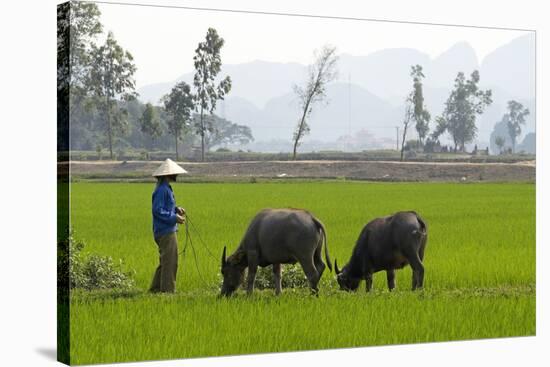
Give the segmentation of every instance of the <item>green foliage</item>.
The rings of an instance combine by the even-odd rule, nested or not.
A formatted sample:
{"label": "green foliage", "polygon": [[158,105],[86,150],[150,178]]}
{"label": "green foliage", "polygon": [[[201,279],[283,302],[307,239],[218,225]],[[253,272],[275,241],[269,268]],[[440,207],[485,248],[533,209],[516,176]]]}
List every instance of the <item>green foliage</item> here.
{"label": "green foliage", "polygon": [[121,270],[122,266],[122,260],[118,264],[114,264],[112,258],[94,254],[90,254],[82,265],[81,282],[74,285],[77,288],[83,288],[88,290],[99,289],[116,289],[127,290],[133,288],[133,281],[131,277],[131,273],[125,273]]}
{"label": "green foliage", "polygon": [[123,134],[127,131],[128,123],[128,112],[124,109],[120,109],[115,97],[119,97],[124,100],[129,100],[135,98],[136,94],[134,90],[135,86],[134,74],[136,70],[132,55],[119,46],[112,32],[109,32],[106,40],[104,44],[100,46],[93,44],[91,50],[91,69],[86,83],[89,87],[94,98],[94,105],[101,111],[104,124],[104,128],[108,141],[109,149],[111,159],[113,156],[113,140],[116,135]]}
{"label": "green foliage", "polygon": [[507,122],[507,126],[512,143],[512,152],[515,153],[516,141],[518,136],[521,135],[521,125],[525,125],[525,117],[531,113],[527,108],[524,108],[522,104],[516,101],[512,100],[508,102],[508,111],[507,115],[508,117]]}
{"label": "green foliage", "polygon": [[[282,264],[282,278],[281,283],[283,289],[290,288],[308,288],[309,284],[301,266],[297,264]],[[273,289],[275,288],[273,277],[272,266],[268,266],[263,268],[260,267],[257,272],[256,277],[255,287],[259,289]]]}
{"label": "green foliage", "polygon": [[103,146],[102,148],[101,144],[97,144],[96,147],[96,151],[98,159],[99,160],[103,159],[102,158],[102,154]]}
{"label": "green foliage", "polygon": [[422,149],[422,145],[420,141],[416,139],[411,139],[406,142],[404,147],[404,151],[415,151],[420,150]]}
{"label": "green foliage", "polygon": [[[87,81],[92,64],[90,56],[91,44],[102,30],[102,26],[99,20],[100,12],[96,4],[83,2],[71,2],[57,5],[57,83],[58,135],[58,150],[68,151],[75,131],[72,123],[75,117],[83,108],[83,101],[89,92]],[[89,140],[89,135],[81,139],[85,142]],[[71,131],[66,131],[70,127]]]}
{"label": "green foliage", "polygon": [[194,97],[197,104],[197,108],[200,118],[194,122],[194,127],[196,132],[201,138],[201,154],[202,160],[204,160],[205,144],[205,136],[208,131],[212,131],[212,126],[208,124],[208,120],[204,120],[204,112],[206,111],[212,114],[216,107],[217,100],[223,100],[225,95],[231,90],[232,83],[229,75],[216,84],[216,78],[221,70],[221,49],[225,43],[224,39],[220,37],[215,28],[209,28],[207,32],[205,41],[199,43],[193,59],[195,70],[193,84],[195,88],[195,93]]}
{"label": "green foliage", "polygon": [[140,160],[148,160],[150,159],[149,152],[145,150],[141,150],[143,151],[140,151],[139,156]]}
{"label": "green foliage", "polygon": [[486,107],[492,103],[492,94],[491,90],[482,91],[478,86],[480,78],[479,73],[476,69],[467,81],[463,72],[459,72],[455,80],[455,87],[448,98],[445,104],[445,108],[442,115],[437,119],[438,125],[436,129],[437,133],[434,137],[441,135],[443,127],[447,130],[453,139],[456,150],[464,151],[466,144],[472,142],[477,135],[476,116],[482,114]]}
{"label": "green foliage", "polygon": [[505,139],[503,137],[499,136],[498,135],[495,139],[495,143],[499,149],[499,153],[502,154],[502,150],[504,146],[505,142]]}
{"label": "green foliage", "polygon": [[133,272],[125,272],[122,270],[123,264],[121,259],[117,265],[113,261],[111,257],[94,254],[84,255],[82,252],[86,244],[81,240],[74,237],[72,231],[68,238],[59,245],[61,250],[58,253],[58,283],[60,282],[72,289],[83,289],[87,290],[106,289],[129,290],[134,287],[134,282],[132,278]]}
{"label": "green foliage", "polygon": [[162,133],[160,121],[158,114],[155,108],[151,103],[147,103],[143,112],[139,120],[141,132],[151,137],[151,139],[155,139],[161,136]]}
{"label": "green foliage", "polygon": [[[90,52],[92,43],[102,31],[103,27],[99,20],[101,13],[97,5],[93,3],[79,2],[71,2],[59,6],[57,12],[58,41],[57,45],[58,61],[58,81],[70,83],[72,103],[79,101],[81,97],[87,93],[86,79],[88,75],[91,64]],[[68,34],[68,38],[63,36]]]}
{"label": "green foliage", "polygon": [[429,123],[431,116],[424,103],[422,79],[426,76],[422,73],[422,65],[416,65],[411,67],[411,72],[410,74],[413,78],[413,90],[409,97],[409,102],[414,106],[413,111],[413,117],[416,122],[416,126],[415,127],[419,136],[420,144],[422,145],[429,130]]}
{"label": "green foliage", "polygon": [[[208,122],[209,126],[211,126],[211,130],[205,135],[205,145],[207,150],[214,146],[232,144],[246,144],[254,140],[252,134],[250,127],[233,123],[230,121],[219,117],[213,114],[209,115],[211,116],[204,117]],[[200,119],[200,115],[194,115],[194,119],[196,120]]]}
{"label": "green foliage", "polygon": [[524,152],[528,154],[536,154],[536,133],[528,133],[524,138],[522,142],[518,147],[518,150]]}
{"label": "green foliage", "polygon": [[447,121],[444,117],[440,116],[439,116],[437,117],[436,118],[436,126],[434,130],[431,135],[431,138],[436,141],[439,141],[439,137],[444,134],[448,127],[447,122]]}
{"label": "green foliage", "polygon": [[335,46],[325,45],[319,52],[315,50],[314,55],[315,61],[309,68],[306,82],[304,86],[294,85],[294,91],[297,97],[301,113],[301,118],[299,119],[293,135],[293,159],[296,159],[297,149],[303,137],[310,132],[310,127],[307,121],[313,110],[314,104],[326,101],[326,86],[336,78],[338,73],[337,66],[338,59]]}
{"label": "green foliage", "polygon": [[170,92],[162,98],[165,110],[170,118],[167,121],[168,131],[172,134],[175,139],[176,159],[178,159],[178,140],[182,138],[182,134],[189,129],[191,121],[191,114],[194,107],[194,98],[191,92],[190,86],[186,83],[182,81],[174,86]]}

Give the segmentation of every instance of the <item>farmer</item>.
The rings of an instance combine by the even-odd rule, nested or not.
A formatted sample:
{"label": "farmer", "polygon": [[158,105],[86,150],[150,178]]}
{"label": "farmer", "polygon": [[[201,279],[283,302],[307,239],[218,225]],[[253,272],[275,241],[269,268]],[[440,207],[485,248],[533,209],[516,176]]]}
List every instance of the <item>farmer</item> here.
{"label": "farmer", "polygon": [[175,198],[173,192],[170,182],[175,182],[178,174],[188,173],[185,170],[170,159],[166,159],[161,165],[152,175],[157,178],[157,183],[152,196],[153,232],[155,241],[158,246],[160,258],[160,263],[155,272],[149,292],[168,292],[173,293],[175,290],[176,276],[178,264],[177,224],[181,224],[185,223],[185,209],[176,206]]}

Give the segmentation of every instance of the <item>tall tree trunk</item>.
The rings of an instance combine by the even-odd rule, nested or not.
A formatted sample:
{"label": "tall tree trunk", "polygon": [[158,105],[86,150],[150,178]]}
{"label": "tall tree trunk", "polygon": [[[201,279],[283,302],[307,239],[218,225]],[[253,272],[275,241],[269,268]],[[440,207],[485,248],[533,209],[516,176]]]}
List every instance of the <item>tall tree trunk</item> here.
{"label": "tall tree trunk", "polygon": [[178,153],[178,133],[176,130],[175,139],[175,144],[176,158],[176,162],[179,158]]}
{"label": "tall tree trunk", "polygon": [[404,159],[404,146],[406,138],[407,128],[408,128],[408,124],[405,124],[404,127],[403,135],[402,140],[401,146],[400,159],[402,162]]}
{"label": "tall tree trunk", "polygon": [[311,104],[311,99],[313,95],[310,95],[305,106],[302,117],[300,121],[300,122],[294,143],[293,152],[293,160],[296,160],[297,152],[297,147],[302,136],[304,124],[307,112],[309,108],[310,102]]}
{"label": "tall tree trunk", "polygon": [[201,160],[203,163],[205,159],[204,158],[204,131],[203,112],[203,108],[201,105],[200,119],[201,137]]}
{"label": "tall tree trunk", "polygon": [[294,142],[293,149],[293,160],[296,160],[297,151],[298,139],[297,137]]}
{"label": "tall tree trunk", "polygon": [[108,133],[108,138],[110,155],[110,159],[113,160],[113,156],[112,137],[112,126],[110,116],[110,102],[108,98],[107,99],[107,103],[106,114]]}

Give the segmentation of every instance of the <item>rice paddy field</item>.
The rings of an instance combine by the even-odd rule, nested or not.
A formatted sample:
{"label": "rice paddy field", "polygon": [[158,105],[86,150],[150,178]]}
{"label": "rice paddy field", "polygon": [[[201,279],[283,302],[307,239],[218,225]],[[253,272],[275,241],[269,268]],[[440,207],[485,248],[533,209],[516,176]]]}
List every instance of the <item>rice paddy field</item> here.
{"label": "rice paddy field", "polygon": [[[378,183],[339,181],[252,183],[173,183],[177,204],[185,207],[194,226],[190,228],[198,264],[198,271],[190,246],[180,261],[177,280],[177,293],[173,295],[151,295],[146,292],[158,261],[158,251],[152,237],[151,204],[152,183],[72,183],[72,226],[77,237],[86,241],[85,252],[111,256],[116,261],[122,258],[125,270],[133,270],[137,291],[128,293],[77,291],[71,296],[71,364],[84,364],[275,352],[534,335],[536,331],[535,254],[535,185],[531,183]],[[328,246],[333,262],[336,257],[341,267],[347,261],[361,228],[371,219],[401,210],[415,209],[428,223],[429,238],[425,256],[425,290],[411,292],[411,269],[407,267],[397,272],[397,289],[391,293],[387,291],[385,273],[377,273],[374,278],[374,292],[367,294],[362,286],[357,293],[339,292],[333,273],[324,272],[319,297],[311,296],[306,289],[284,289],[281,297],[275,297],[272,290],[261,290],[249,298],[241,291],[230,299],[217,299],[221,278],[219,272],[221,252],[225,244],[231,253],[237,246],[250,220],[256,212],[265,207],[292,207],[307,208],[325,223],[328,235]],[[185,242],[185,231],[181,227],[178,235],[181,250]]]}

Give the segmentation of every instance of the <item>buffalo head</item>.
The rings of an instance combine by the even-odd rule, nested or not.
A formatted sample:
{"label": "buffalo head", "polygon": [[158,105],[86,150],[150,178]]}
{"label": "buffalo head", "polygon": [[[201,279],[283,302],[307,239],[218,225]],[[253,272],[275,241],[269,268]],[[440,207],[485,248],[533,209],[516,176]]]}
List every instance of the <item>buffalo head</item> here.
{"label": "buffalo head", "polygon": [[244,270],[246,266],[243,263],[244,253],[237,253],[232,255],[228,258],[226,258],[226,247],[224,247],[221,260],[221,272],[223,276],[223,282],[221,290],[221,296],[229,296],[238,289],[238,287],[242,284],[244,276]]}
{"label": "buffalo head", "polygon": [[337,277],[336,278],[341,290],[350,291],[356,291],[359,286],[361,279],[353,277],[349,274],[350,273],[346,265],[341,271],[338,267],[337,263],[337,259],[335,259],[335,270]]}

